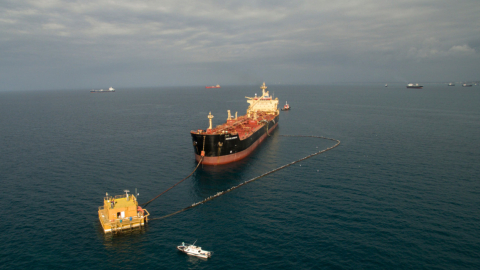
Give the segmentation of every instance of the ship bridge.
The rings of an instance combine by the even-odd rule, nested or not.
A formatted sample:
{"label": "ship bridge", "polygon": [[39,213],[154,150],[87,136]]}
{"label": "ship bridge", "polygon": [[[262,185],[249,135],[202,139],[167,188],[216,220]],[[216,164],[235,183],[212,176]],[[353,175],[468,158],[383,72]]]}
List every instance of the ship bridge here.
{"label": "ship bridge", "polygon": [[262,93],[261,97],[245,97],[248,99],[247,101],[250,105],[247,110],[247,115],[251,115],[255,113],[256,112],[263,112],[267,114],[279,115],[277,114],[279,114],[278,103],[279,103],[278,98],[274,99],[270,96],[268,91],[264,91],[268,88],[267,87],[264,82],[262,86],[260,88],[262,89]]}

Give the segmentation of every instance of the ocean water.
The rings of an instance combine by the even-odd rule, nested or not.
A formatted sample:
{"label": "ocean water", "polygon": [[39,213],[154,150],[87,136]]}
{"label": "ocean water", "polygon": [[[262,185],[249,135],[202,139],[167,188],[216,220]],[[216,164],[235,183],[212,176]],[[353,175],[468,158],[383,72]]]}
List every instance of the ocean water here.
{"label": "ocean water", "polygon": [[[140,202],[145,202],[187,176],[196,167],[189,131],[208,127],[207,113],[212,112],[214,125],[224,123],[228,109],[243,116],[248,105],[244,97],[260,93],[259,86],[226,86],[216,90],[197,87],[119,89],[114,93],[91,93],[87,90],[17,91],[0,91],[0,173],[2,228],[0,235],[0,264],[2,269],[342,269],[480,269],[480,87],[463,88],[427,83],[424,89],[406,89],[404,84],[366,85],[345,84],[309,86],[269,85],[269,91],[279,98],[282,106],[287,100],[293,109],[281,113],[278,129],[249,157],[237,163],[217,167],[202,166],[188,179],[147,206],[152,218],[169,214],[273,169],[333,145],[332,141],[312,138],[284,137],[279,135],[316,135],[340,140],[341,144],[336,148],[269,175],[197,207],[165,219],[152,221],[144,229],[113,235],[103,233],[96,214],[105,194],[122,194],[124,189],[137,190]],[[194,242],[215,254],[208,260],[188,256],[175,250],[178,244]]]}

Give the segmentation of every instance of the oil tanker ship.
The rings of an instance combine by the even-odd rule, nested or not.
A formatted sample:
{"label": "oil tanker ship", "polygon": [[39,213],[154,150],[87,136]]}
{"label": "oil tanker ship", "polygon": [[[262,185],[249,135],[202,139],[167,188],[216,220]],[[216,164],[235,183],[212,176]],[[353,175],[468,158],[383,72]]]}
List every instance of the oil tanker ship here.
{"label": "oil tanker ship", "polygon": [[422,89],[423,89],[423,86],[419,85],[418,83],[416,84],[409,83],[406,88]]}
{"label": "oil tanker ship", "polygon": [[237,117],[237,112],[233,117],[228,109],[227,113],[227,121],[223,124],[213,128],[212,123],[213,116],[210,111],[208,116],[209,122],[209,126],[206,130],[198,129],[191,132],[196,161],[199,162],[203,155],[202,164],[209,165],[217,165],[231,163],[242,159],[246,157],[275,129],[278,124],[279,120],[278,98],[273,99],[266,90],[265,82],[261,87],[262,91],[262,96],[248,97],[246,102],[250,104],[245,115]]}
{"label": "oil tanker ship", "polygon": [[218,85],[212,86],[208,86],[204,87],[207,89],[212,88],[221,88],[220,85],[216,84]]}
{"label": "oil tanker ship", "polygon": [[94,93],[104,93],[111,92],[115,92],[115,89],[112,87],[111,87],[107,90],[102,89],[98,90],[93,89],[89,92]]}

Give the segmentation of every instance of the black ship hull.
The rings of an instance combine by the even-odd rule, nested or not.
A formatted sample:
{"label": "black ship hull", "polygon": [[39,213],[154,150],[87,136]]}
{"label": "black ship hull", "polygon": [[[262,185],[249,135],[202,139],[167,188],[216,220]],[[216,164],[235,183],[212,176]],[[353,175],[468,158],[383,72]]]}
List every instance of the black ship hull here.
{"label": "black ship hull", "polygon": [[199,161],[202,156],[202,152],[204,152],[204,156],[202,164],[209,165],[216,165],[225,164],[240,160],[246,157],[275,129],[278,124],[279,116],[277,115],[276,117],[264,125],[245,139],[240,139],[240,135],[220,134],[198,134],[194,132],[191,133],[196,160]]}

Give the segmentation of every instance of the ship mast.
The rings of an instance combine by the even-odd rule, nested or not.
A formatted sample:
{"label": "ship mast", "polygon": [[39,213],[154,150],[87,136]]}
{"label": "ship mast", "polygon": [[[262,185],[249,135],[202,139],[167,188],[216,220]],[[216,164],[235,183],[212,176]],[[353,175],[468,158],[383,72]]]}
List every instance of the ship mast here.
{"label": "ship mast", "polygon": [[207,128],[211,130],[212,128],[212,120],[214,117],[211,113],[210,111],[208,116],[207,116],[209,120],[209,128]]}
{"label": "ship mast", "polygon": [[265,82],[262,83],[264,84],[260,87],[262,90],[262,99],[265,95],[265,90],[267,89],[267,85],[266,87]]}

